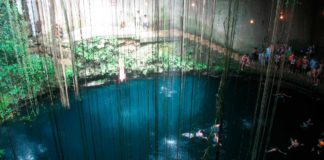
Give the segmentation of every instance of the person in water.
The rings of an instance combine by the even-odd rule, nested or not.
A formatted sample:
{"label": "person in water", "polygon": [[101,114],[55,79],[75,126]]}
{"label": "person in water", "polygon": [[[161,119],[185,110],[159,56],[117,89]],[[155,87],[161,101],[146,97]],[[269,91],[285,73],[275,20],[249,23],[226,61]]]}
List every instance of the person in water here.
{"label": "person in water", "polygon": [[213,132],[217,132],[218,133],[219,132],[220,124],[214,124],[211,128],[211,129]]}
{"label": "person in water", "polygon": [[[206,135],[205,130],[200,129],[195,133],[182,133],[182,136],[190,139],[193,138],[199,138],[203,139],[208,140],[208,137]],[[219,142],[219,132],[220,124],[216,124],[214,125],[210,128],[211,130],[211,134],[213,135],[213,139],[211,139],[212,141],[213,146],[215,146],[219,143],[221,145]]]}
{"label": "person in water", "polygon": [[218,143],[221,147],[220,139],[219,138],[220,124],[214,124],[211,128],[212,133],[213,131],[213,135],[212,144],[214,148]]}
{"label": "person in water", "polygon": [[290,150],[291,149],[295,149],[301,146],[303,146],[305,145],[301,143],[297,140],[299,139],[291,139],[293,138],[290,139],[291,145],[287,148]]}
{"label": "person in water", "polygon": [[213,145],[214,148],[218,143],[220,147],[221,146],[222,146],[221,142],[220,144],[219,135],[218,132],[214,133],[213,137],[214,135],[212,143]]}
{"label": "person in water", "polygon": [[324,158],[324,138],[320,138],[319,140],[318,138],[318,143],[317,145],[313,147],[311,151],[314,153],[316,158]]}
{"label": "person in water", "polygon": [[278,93],[273,95],[279,98],[291,98],[293,96],[290,96],[284,93]]}
{"label": "person in water", "polygon": [[305,120],[300,126],[301,128],[305,129],[309,128],[314,125],[314,124],[311,118],[308,118],[306,122]]}
{"label": "person in water", "polygon": [[282,151],[277,147],[273,147],[275,148],[272,148],[266,151],[266,153],[272,153],[276,152],[284,155],[287,155],[287,153]]}
{"label": "person in water", "polygon": [[196,132],[195,136],[199,138],[206,139],[207,140],[208,139],[205,135],[204,131],[200,129]]}
{"label": "person in water", "polygon": [[200,129],[195,133],[187,133],[189,132],[185,133],[182,133],[182,136],[190,139],[192,138],[196,138],[194,137],[204,139],[208,140],[208,138],[209,137],[205,136],[205,131],[201,129]]}

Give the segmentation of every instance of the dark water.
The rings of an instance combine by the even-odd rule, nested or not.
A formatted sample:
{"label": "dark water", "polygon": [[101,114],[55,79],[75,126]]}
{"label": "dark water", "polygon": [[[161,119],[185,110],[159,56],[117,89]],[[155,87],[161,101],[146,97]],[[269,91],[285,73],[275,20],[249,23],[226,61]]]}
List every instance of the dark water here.
{"label": "dark water", "polygon": [[[271,159],[276,160],[282,159],[295,160],[316,160],[324,158],[324,154],[322,153],[321,157],[316,155],[312,152],[312,148],[318,144],[318,140],[320,137],[324,138],[324,97],[317,94],[314,91],[308,90],[298,87],[292,89],[282,86],[281,92],[291,96],[291,98],[279,99],[277,111],[275,117],[273,129],[270,143],[270,147],[279,147],[282,151],[287,153],[287,156],[281,156]],[[303,146],[295,150],[288,150],[288,146],[290,146],[290,138],[297,139]],[[311,117],[313,125],[308,128],[301,127],[302,123],[309,119]],[[268,154],[267,157],[271,157],[274,155]]]}
{"label": "dark water", "polygon": [[[0,148],[6,148],[6,159],[110,159],[174,159],[199,159],[204,153],[204,149],[208,147],[206,143],[199,141],[190,141],[180,134],[187,132],[195,132],[199,129],[209,128],[213,124],[215,115],[215,97],[220,79],[202,76],[193,76],[187,75],[182,78],[178,76],[159,77],[133,80],[129,80],[125,83],[82,89],[81,93],[82,101],[76,101],[71,96],[71,110],[62,109],[57,100],[54,106],[49,106],[46,101],[42,105],[52,109],[43,110],[36,120],[27,123],[19,122],[11,122],[0,126]],[[222,159],[226,160],[243,159],[248,155],[247,151],[249,134],[252,126],[252,118],[257,92],[257,82],[248,79],[236,78],[230,78],[229,87],[226,94],[225,106],[224,139],[222,143]],[[214,151],[212,148],[209,153],[209,159],[213,159]],[[279,124],[274,130],[281,129]]]}

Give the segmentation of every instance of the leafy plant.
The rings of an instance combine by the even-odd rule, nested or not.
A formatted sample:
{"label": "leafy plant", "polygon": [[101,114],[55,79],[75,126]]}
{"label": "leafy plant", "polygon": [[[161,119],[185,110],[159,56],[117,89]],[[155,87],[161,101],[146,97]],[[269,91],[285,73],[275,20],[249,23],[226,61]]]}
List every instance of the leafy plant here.
{"label": "leafy plant", "polygon": [[[95,76],[104,74],[111,75],[117,75],[118,71],[118,62],[117,39],[111,38],[98,37],[94,37],[94,38],[78,42],[77,43],[76,52],[77,66],[80,71],[81,75],[81,77],[91,76]],[[89,69],[91,68],[92,70]]]}
{"label": "leafy plant", "polygon": [[73,81],[73,77],[74,73],[73,75],[73,70],[72,66],[67,66],[69,67],[65,68],[66,82],[68,86],[71,86],[73,82],[71,81]]}
{"label": "leafy plant", "polygon": [[46,92],[46,88],[55,86],[53,61],[51,57],[37,54],[30,54],[28,51],[29,46],[28,35],[29,33],[27,23],[18,12],[16,4],[11,1],[0,1],[0,23],[2,24],[0,27],[0,55],[1,53],[0,62],[0,123],[13,118],[19,114],[18,106],[21,101],[26,100],[32,102],[35,97]]}
{"label": "leafy plant", "polygon": [[[118,62],[120,58],[124,62],[125,68],[128,73],[130,72],[141,73],[144,75],[151,73],[159,73],[172,70],[193,71],[191,70],[202,71],[207,70],[207,64],[198,60],[193,59],[194,51],[193,47],[188,47],[184,55],[177,53],[175,47],[176,45],[168,43],[159,44],[158,46],[153,44],[152,46],[153,50],[152,53],[141,53],[142,58],[140,60],[136,58],[132,52],[119,52],[121,46],[116,44],[120,43],[117,39],[111,38],[100,37],[96,37],[91,39],[85,40],[77,43],[76,56],[77,54],[77,62],[78,66],[81,71],[81,76],[92,76],[101,75],[114,76],[118,75],[118,70],[119,66]],[[218,67],[219,68],[212,68],[213,69],[218,71],[222,70]]]}

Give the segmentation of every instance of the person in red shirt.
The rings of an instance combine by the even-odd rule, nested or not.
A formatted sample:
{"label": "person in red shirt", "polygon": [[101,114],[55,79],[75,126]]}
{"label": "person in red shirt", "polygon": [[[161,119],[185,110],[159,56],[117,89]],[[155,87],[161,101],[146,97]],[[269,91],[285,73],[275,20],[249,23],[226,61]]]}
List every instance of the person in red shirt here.
{"label": "person in red shirt", "polygon": [[299,58],[298,59],[296,62],[296,68],[297,72],[300,72],[301,70],[302,64],[302,60],[303,59]]}
{"label": "person in red shirt", "polygon": [[295,60],[295,53],[294,55],[293,51],[291,55],[289,55],[288,60],[290,63],[294,58]]}

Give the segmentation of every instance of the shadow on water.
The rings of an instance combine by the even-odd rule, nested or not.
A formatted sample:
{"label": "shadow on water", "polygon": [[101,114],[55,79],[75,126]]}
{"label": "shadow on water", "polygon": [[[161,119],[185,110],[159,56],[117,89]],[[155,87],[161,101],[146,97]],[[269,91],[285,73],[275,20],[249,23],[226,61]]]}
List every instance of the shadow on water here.
{"label": "shadow on water", "polygon": [[[180,135],[185,132],[193,133],[200,129],[207,129],[213,125],[215,114],[215,97],[218,87],[219,79],[203,76],[185,75],[182,80],[180,76],[173,76],[137,79],[120,84],[114,84],[89,88],[84,88],[81,92],[82,101],[76,101],[71,97],[71,110],[63,109],[59,104],[59,99],[52,108],[45,101],[42,105],[52,109],[43,110],[36,120],[27,123],[17,121],[5,124],[0,127],[0,133],[1,137],[0,148],[6,148],[6,159],[138,159],[198,159],[204,154],[204,150],[207,146],[207,142],[191,140]],[[225,118],[222,145],[222,160],[246,159],[250,131],[252,127],[252,119],[257,91],[257,83],[253,80],[241,78],[231,78],[225,101]],[[213,150],[208,157],[213,160]]]}

